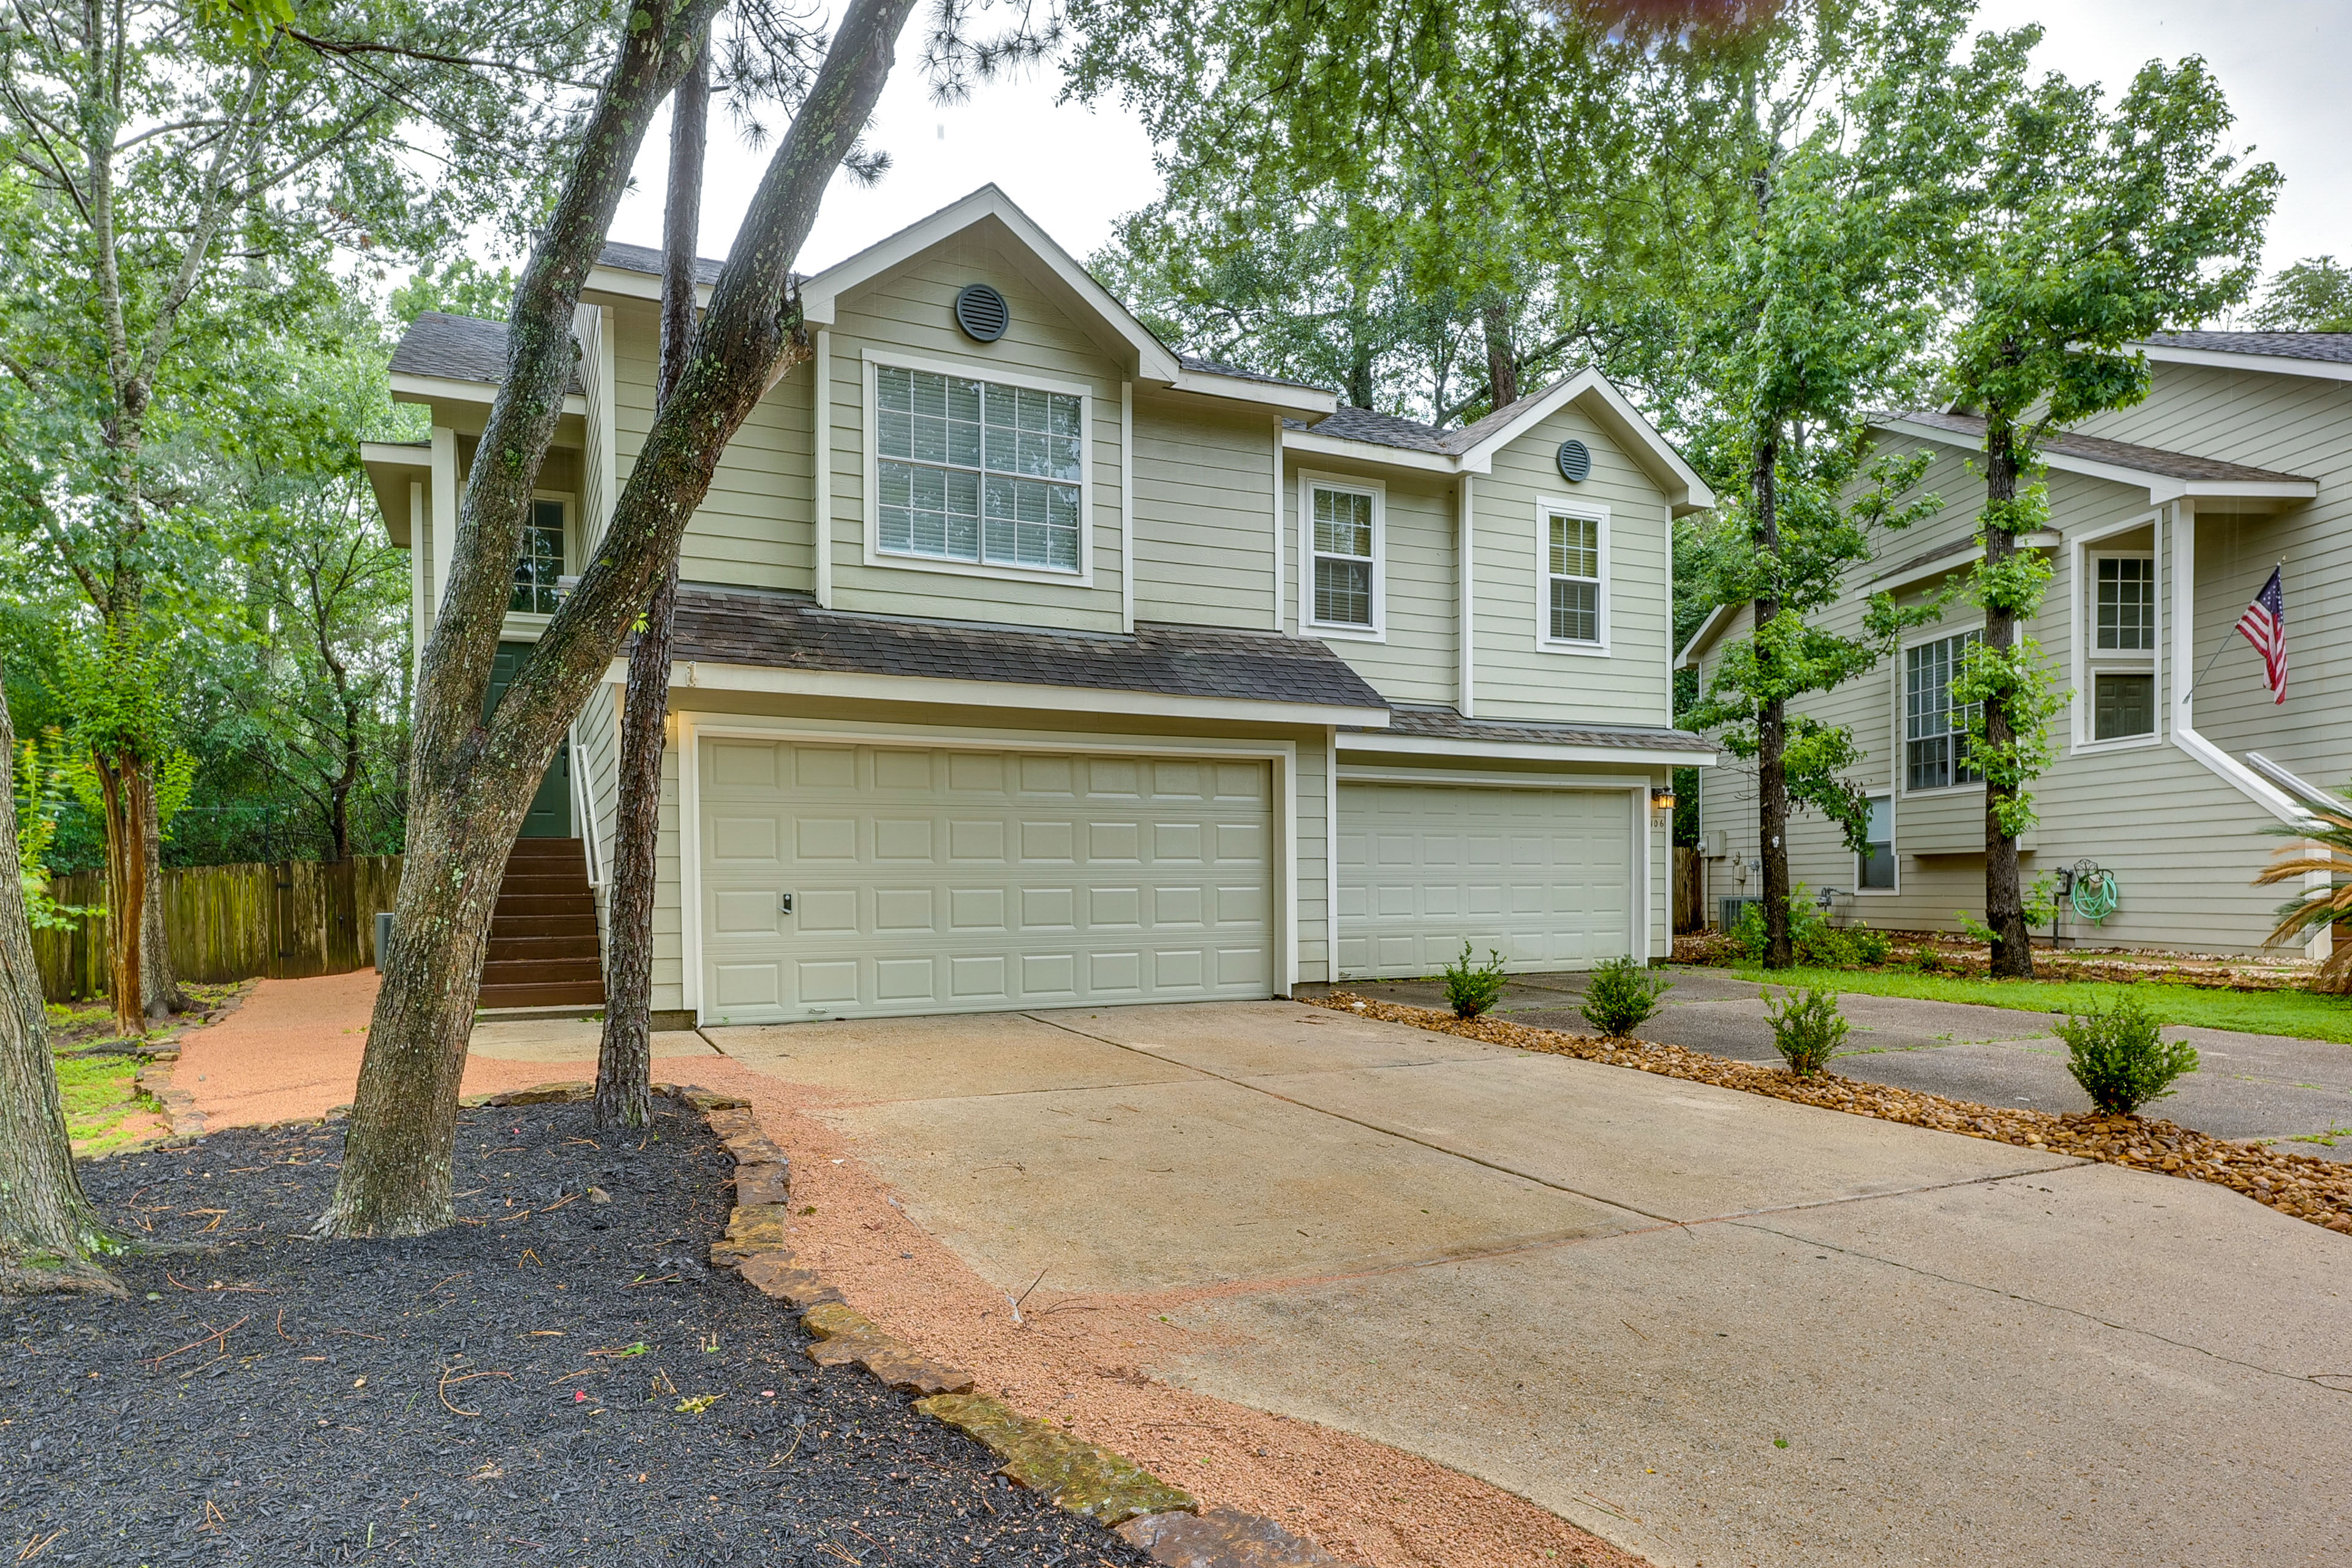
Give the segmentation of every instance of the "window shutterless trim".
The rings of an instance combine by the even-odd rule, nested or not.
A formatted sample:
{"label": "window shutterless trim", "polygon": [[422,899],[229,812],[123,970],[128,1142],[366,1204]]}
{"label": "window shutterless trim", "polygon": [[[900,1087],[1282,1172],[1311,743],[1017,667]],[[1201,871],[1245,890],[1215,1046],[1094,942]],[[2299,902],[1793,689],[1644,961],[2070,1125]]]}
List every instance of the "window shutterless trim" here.
{"label": "window shutterless trim", "polygon": [[[1985,787],[1982,777],[1916,786],[1911,784],[1910,748],[1914,739],[1910,731],[1910,657],[1915,650],[1938,643],[1983,635],[1982,623],[1955,627],[1939,626],[1932,633],[1909,639],[1902,644],[1895,668],[1895,765],[1897,783],[1895,793],[1903,796],[1929,795]],[[1955,706],[1949,701],[1948,671],[1944,712],[1948,716]],[[1965,732],[1949,726],[1949,718],[1944,738],[1958,738]],[[1947,773],[1959,772],[1948,758]],[[1958,669],[1958,658],[1950,661],[1950,669]],[[1940,737],[1919,737],[1930,741]]]}
{"label": "window shutterless trim", "polygon": [[[1385,642],[1385,484],[1381,480],[1304,469],[1298,473],[1297,540],[1299,566],[1297,619],[1300,629],[1320,637],[1374,642]],[[1315,547],[1314,495],[1318,490],[1370,497],[1371,503],[1370,623],[1320,620],[1314,615],[1318,559],[1364,561],[1368,558],[1321,554]]]}
{"label": "window shutterless trim", "polygon": [[[2095,753],[2162,743],[2168,695],[2161,659],[2171,610],[2167,602],[2168,590],[2158,512],[2147,510],[2107,525],[2068,533],[2065,552],[2071,575],[2067,605],[2068,668],[2072,698],[2066,729],[2070,752]],[[2154,647],[2148,650],[2096,650],[2095,562],[2100,556],[2143,556],[2153,562]],[[2150,733],[2102,741],[2094,740],[2095,720],[2090,704],[2093,674],[2102,669],[2113,672],[2153,673],[2158,677],[2156,694],[2157,724]],[[2103,542],[2144,529],[2150,530],[2151,544],[2148,549],[2100,549]]]}
{"label": "window shutterless trim", "polygon": [[[1539,495],[1536,500],[1534,533],[1535,645],[1538,652],[1581,657],[1607,657],[1611,651],[1611,509],[1603,503]],[[1555,574],[1551,569],[1551,519],[1563,516],[1595,523],[1598,577],[1589,578]],[[1554,637],[1552,634],[1552,591],[1555,582],[1593,583],[1596,637],[1590,640]]]}
{"label": "window shutterless trim", "polygon": [[1894,875],[1893,885],[1882,888],[1866,887],[1864,880],[1865,856],[1853,856],[1853,891],[1857,898],[1898,897],[1901,891],[1902,876],[1900,867],[1901,857],[1896,847],[1895,815],[1895,795],[1891,790],[1885,793],[1866,795],[1865,799],[1872,802],[1885,801],[1887,814],[1887,837],[1885,841]]}
{"label": "window shutterless trim", "polygon": [[[871,349],[862,352],[861,445],[863,457],[863,562],[866,566],[1061,586],[1093,587],[1095,567],[1094,462],[1096,391],[1086,384],[1045,377],[985,360],[962,360]],[[1075,397],[1078,402],[1079,464],[1077,516],[1078,569],[1011,565],[881,550],[879,470],[886,458],[878,451],[877,371],[881,367],[950,376]],[[1059,484],[1071,481],[1031,481]]]}

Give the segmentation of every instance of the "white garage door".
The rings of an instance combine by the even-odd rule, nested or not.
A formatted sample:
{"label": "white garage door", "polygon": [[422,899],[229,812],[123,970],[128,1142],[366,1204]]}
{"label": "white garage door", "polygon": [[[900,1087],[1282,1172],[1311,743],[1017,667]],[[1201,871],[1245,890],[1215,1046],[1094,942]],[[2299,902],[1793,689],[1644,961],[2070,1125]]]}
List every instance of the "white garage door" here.
{"label": "white garage door", "polygon": [[1271,768],[1258,762],[771,742],[711,738],[700,742],[704,1017],[744,1021],[1266,996],[1274,990]]}
{"label": "white garage door", "polygon": [[1343,978],[1433,975],[1459,955],[1466,940],[1479,960],[1498,950],[1513,970],[1582,968],[1631,951],[1633,898],[1631,792],[1450,787],[1345,782],[1339,785],[1340,877],[1339,963]]}

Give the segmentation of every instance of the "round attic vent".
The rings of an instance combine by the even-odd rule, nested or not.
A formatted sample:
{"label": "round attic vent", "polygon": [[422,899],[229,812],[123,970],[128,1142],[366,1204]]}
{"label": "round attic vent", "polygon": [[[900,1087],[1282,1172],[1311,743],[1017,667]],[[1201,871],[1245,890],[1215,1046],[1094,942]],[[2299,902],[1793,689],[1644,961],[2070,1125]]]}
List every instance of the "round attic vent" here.
{"label": "round attic vent", "polygon": [[969,337],[980,342],[992,342],[1001,338],[1008,327],[1010,317],[1009,306],[1000,292],[986,283],[972,283],[964,287],[956,297],[953,309],[957,323]]}
{"label": "round attic vent", "polygon": [[1561,475],[1570,482],[1581,482],[1590,476],[1591,463],[1590,451],[1581,441],[1570,439],[1561,443],[1557,455],[1557,463]]}

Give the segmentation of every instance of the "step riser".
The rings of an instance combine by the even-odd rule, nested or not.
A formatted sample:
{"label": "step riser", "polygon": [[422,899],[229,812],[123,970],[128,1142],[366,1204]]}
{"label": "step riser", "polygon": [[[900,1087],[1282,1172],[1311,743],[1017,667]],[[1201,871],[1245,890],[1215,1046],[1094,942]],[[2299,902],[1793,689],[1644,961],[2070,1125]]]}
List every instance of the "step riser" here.
{"label": "step riser", "polygon": [[600,984],[520,984],[481,987],[476,1005],[485,1009],[533,1006],[601,1006],[605,999]]}
{"label": "step riser", "polygon": [[599,944],[593,936],[563,935],[531,937],[492,936],[488,943],[488,961],[491,963],[530,962],[584,958],[593,960],[599,956]]}
{"label": "step riser", "polygon": [[486,994],[489,989],[520,984],[588,984],[601,987],[602,974],[598,963],[592,959],[508,963],[489,963],[484,965],[481,983]]}
{"label": "step riser", "polygon": [[509,917],[585,916],[593,921],[594,910],[593,900],[584,893],[576,895],[529,895],[501,896],[493,908],[493,927],[494,932],[499,921]]}
{"label": "step riser", "polygon": [[509,857],[496,902],[478,999],[479,1007],[600,1005],[604,1000],[593,897],[587,880],[584,847],[579,839],[519,839]]}
{"label": "step riser", "polygon": [[494,918],[490,940],[494,942],[503,940],[548,940],[584,938],[593,942],[598,936],[595,919],[591,915],[539,915]]}

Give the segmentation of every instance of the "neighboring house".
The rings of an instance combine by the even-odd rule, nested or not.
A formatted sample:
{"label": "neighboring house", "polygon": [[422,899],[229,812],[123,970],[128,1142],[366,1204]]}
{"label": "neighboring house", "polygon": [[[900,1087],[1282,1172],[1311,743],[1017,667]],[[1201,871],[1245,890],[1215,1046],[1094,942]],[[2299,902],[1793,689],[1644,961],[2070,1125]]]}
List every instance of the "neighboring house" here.
{"label": "neighboring house", "polygon": [[[2021,841],[2026,879],[2088,861],[2115,873],[2121,902],[2100,927],[2066,914],[2067,940],[2193,951],[2247,952],[2260,947],[2288,889],[2249,885],[2281,843],[2264,830],[2295,822],[2304,788],[2343,785],[2352,766],[2352,334],[2182,332],[2138,344],[2152,363],[2149,396],[2135,407],[2097,416],[2045,442],[2051,526],[2027,540],[2054,568],[2043,610],[2031,628],[2071,703],[2053,721],[2056,763],[2032,787],[2041,825]],[[1792,879],[1836,892],[1835,910],[1881,927],[1956,929],[1957,911],[1983,912],[1984,786],[1971,774],[1948,684],[1960,648],[1982,626],[1981,611],[1962,597],[1873,672],[1798,707],[1852,728],[1867,756],[1860,772],[1874,786],[1871,855],[1858,858],[1818,815],[1800,815],[1790,833]],[[1852,630],[1872,593],[1916,601],[1975,561],[1982,421],[1961,413],[1910,412],[1874,419],[1881,450],[1934,454],[1923,487],[1946,503],[1937,519],[1883,540],[1878,559],[1857,566],[1824,625]],[[1724,768],[1705,777],[1701,822],[1711,904],[1759,892],[1753,768]],[[2274,567],[2283,566],[2291,673],[2284,704],[2272,702],[2255,650],[2231,630]],[[1712,679],[1726,645],[1751,628],[1747,605],[1718,608],[1679,656]]]}
{"label": "neighboring house", "polygon": [[[730,1022],[1286,994],[1297,981],[1431,973],[1468,942],[1526,970],[1669,951],[1667,781],[1713,751],[1671,725],[1671,521],[1713,499],[1675,451],[1602,378],[1585,374],[1453,432],[1336,405],[1334,395],[1179,354],[1159,342],[993,186],[801,283],[814,358],[782,375],[733,440],[684,540],[656,919],[655,1008]],[[613,244],[590,275],[579,313],[580,375],[542,473],[506,636],[519,660],[589,553],[650,423],[657,349],[657,254]],[[412,549],[419,647],[448,571],[460,486],[504,361],[502,325],[427,314],[392,361],[394,395],[432,409],[429,443],[367,448],[366,462],[395,541]],[[594,880],[610,867],[622,659],[579,718],[525,834],[583,837]]]}

